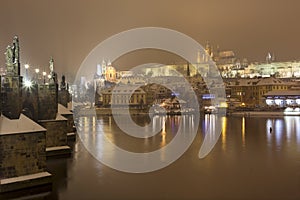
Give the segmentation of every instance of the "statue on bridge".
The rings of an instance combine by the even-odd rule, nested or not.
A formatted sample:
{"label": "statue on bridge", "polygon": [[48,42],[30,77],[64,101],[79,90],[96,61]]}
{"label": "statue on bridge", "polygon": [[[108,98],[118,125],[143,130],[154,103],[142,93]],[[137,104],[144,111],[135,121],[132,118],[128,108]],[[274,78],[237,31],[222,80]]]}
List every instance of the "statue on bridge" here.
{"label": "statue on bridge", "polygon": [[63,74],[62,79],[62,80],[60,84],[60,89],[61,91],[66,90],[68,89],[68,85],[67,85],[65,80],[65,76]]}
{"label": "statue on bridge", "polygon": [[15,36],[13,40],[13,42],[12,46],[10,45],[7,46],[5,54],[6,56],[6,60],[7,74],[10,75],[16,76],[20,75],[20,68],[19,51],[19,41],[17,36]]}
{"label": "statue on bridge", "polygon": [[14,36],[13,42],[14,58],[14,64],[18,66],[20,62],[19,57],[19,41],[17,36]]}
{"label": "statue on bridge", "polygon": [[51,56],[51,58],[49,62],[50,76],[50,77],[49,83],[52,84],[50,83],[54,84],[57,84],[57,75],[55,71],[54,73],[54,60]]}
{"label": "statue on bridge", "polygon": [[9,75],[13,75],[14,69],[13,63],[14,57],[13,47],[9,45],[8,45],[6,49],[5,56],[6,56],[6,60],[7,74]]}
{"label": "statue on bridge", "polygon": [[13,61],[14,57],[13,59],[14,55],[13,56],[14,52],[13,54],[13,49],[9,44],[6,49],[5,56],[6,54],[6,65],[12,65],[13,63]]}

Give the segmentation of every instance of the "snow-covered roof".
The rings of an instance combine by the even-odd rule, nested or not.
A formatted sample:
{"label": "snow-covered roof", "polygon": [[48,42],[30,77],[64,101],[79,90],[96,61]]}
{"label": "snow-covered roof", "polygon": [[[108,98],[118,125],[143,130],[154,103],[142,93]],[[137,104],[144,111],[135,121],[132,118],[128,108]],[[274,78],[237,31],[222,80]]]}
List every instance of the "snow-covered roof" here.
{"label": "snow-covered roof", "polygon": [[62,120],[60,121],[68,120],[64,117],[59,113],[58,112],[55,120],[59,120],[57,121]]}
{"label": "snow-covered roof", "polygon": [[289,82],[283,81],[283,80],[272,77],[268,77],[264,78],[260,78],[244,79],[237,79],[236,81],[232,81],[226,84],[229,86],[254,86],[273,85],[292,85],[295,83]]}
{"label": "snow-covered roof", "polygon": [[279,79],[273,77],[269,77],[267,78],[263,78],[259,79],[258,83],[255,85],[280,85],[285,84],[287,83]]}
{"label": "snow-covered roof", "polygon": [[[132,93],[145,94],[145,91],[141,88],[137,86],[139,85],[118,85],[118,86],[113,88],[105,89],[100,92],[103,94],[132,94]],[[142,86],[141,84],[140,86]]]}
{"label": "snow-covered roof", "polygon": [[250,86],[256,84],[256,82],[259,80],[257,79],[237,79],[239,80],[229,82],[229,83],[226,84],[229,86]]}
{"label": "snow-covered roof", "polygon": [[0,117],[0,135],[8,134],[25,133],[38,132],[42,131],[46,131],[46,129],[41,126],[24,115],[22,113],[19,118],[20,119],[12,119],[14,120],[9,119],[2,115]]}
{"label": "snow-covered roof", "polygon": [[275,90],[268,92],[262,96],[300,96],[300,90]]}

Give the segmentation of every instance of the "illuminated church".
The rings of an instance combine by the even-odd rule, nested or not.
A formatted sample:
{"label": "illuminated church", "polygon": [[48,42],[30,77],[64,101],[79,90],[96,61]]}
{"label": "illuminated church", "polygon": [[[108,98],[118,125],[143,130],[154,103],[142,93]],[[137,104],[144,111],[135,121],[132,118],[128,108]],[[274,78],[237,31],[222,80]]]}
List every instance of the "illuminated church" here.
{"label": "illuminated church", "polygon": [[97,69],[96,74],[98,77],[98,78],[103,79],[106,81],[112,82],[116,82],[117,77],[117,73],[115,68],[112,65],[110,61],[106,62],[107,61],[103,60],[102,63],[97,65]]}

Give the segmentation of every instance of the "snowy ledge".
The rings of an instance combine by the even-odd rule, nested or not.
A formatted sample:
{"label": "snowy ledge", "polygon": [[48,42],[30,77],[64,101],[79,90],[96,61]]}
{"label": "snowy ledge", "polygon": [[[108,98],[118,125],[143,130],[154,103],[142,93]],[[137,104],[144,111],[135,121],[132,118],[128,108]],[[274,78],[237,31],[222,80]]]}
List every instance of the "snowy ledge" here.
{"label": "snowy ledge", "polygon": [[58,146],[56,147],[48,147],[46,148],[46,152],[53,151],[65,150],[69,150],[71,148],[68,146]]}
{"label": "snowy ledge", "polygon": [[58,113],[62,115],[73,115],[73,113],[67,108],[60,104],[58,104]]}
{"label": "snowy ledge", "polygon": [[27,175],[11,178],[5,179],[0,180],[0,185],[11,184],[19,182],[27,181],[37,179],[48,177],[49,177],[53,176],[49,173],[47,172],[43,172],[39,173]]}
{"label": "snowy ledge", "polygon": [[67,133],[67,136],[72,136],[76,135],[75,132],[71,132]]}
{"label": "snowy ledge", "polygon": [[46,131],[46,129],[41,126],[27,117],[25,115],[21,114],[19,119],[14,119],[12,120],[2,115],[0,117],[0,135],[11,134],[26,133],[39,132]]}

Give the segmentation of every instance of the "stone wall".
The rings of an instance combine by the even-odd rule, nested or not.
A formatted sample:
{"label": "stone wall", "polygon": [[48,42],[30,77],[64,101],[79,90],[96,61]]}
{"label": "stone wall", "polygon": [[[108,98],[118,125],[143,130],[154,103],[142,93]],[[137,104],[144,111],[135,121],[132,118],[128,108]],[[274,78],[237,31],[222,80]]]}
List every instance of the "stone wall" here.
{"label": "stone wall", "polygon": [[25,133],[7,134],[0,134],[0,179],[4,179],[42,172],[46,171],[46,139],[45,130],[40,132]]}
{"label": "stone wall", "polygon": [[66,129],[67,133],[75,132],[76,130],[74,124],[73,112],[72,112],[66,107],[61,104],[58,104],[58,114],[62,115],[63,117],[67,119],[67,127]]}
{"label": "stone wall", "polygon": [[3,76],[1,82],[2,80],[2,89],[1,87],[2,93],[2,114],[11,119],[18,119],[20,115],[22,107],[22,89],[21,91],[22,85],[22,77],[18,76]]}
{"label": "stone wall", "polygon": [[0,75],[0,117],[2,113],[2,90],[1,85],[2,79]]}
{"label": "stone wall", "polygon": [[70,93],[66,90],[62,90],[58,92],[58,103],[59,103],[66,107],[68,106],[68,102],[70,102]]}
{"label": "stone wall", "polygon": [[26,87],[23,88],[23,98],[22,109],[22,113],[24,114],[31,119],[35,121],[39,120],[38,119],[38,86],[39,85],[35,84],[28,88]]}
{"label": "stone wall", "polygon": [[63,146],[67,145],[67,119],[64,118],[60,116],[60,119],[52,120],[43,120],[39,121],[39,124],[45,128],[46,130],[47,128],[46,135],[46,147],[52,147]]}
{"label": "stone wall", "polygon": [[50,84],[48,85],[38,85],[38,119],[41,120],[46,120],[55,119],[58,110],[57,105],[57,84]]}
{"label": "stone wall", "polygon": [[75,132],[74,131],[74,123],[73,114],[63,114],[61,115],[67,119],[67,125],[66,129],[67,133]]}

